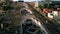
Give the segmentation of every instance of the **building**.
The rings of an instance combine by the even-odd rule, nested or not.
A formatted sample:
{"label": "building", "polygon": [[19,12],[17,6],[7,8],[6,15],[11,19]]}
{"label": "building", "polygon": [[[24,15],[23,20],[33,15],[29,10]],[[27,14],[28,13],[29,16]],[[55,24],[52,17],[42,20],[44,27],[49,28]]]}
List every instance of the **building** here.
{"label": "building", "polygon": [[28,4],[29,4],[34,7],[38,7],[38,3],[35,1],[33,2],[24,2],[24,4],[27,8]]}
{"label": "building", "polygon": [[50,13],[48,13],[48,17],[53,19],[56,20],[60,20],[60,11],[53,11]]}

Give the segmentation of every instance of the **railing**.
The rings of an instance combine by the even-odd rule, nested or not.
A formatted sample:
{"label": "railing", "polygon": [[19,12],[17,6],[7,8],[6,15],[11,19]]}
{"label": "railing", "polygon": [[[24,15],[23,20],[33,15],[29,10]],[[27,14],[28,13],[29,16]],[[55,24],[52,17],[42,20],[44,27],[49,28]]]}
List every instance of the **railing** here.
{"label": "railing", "polygon": [[[48,31],[48,29],[45,27],[45,25],[43,24],[43,22],[46,22],[42,20],[42,18],[44,19],[46,19],[41,13],[38,12],[36,9],[34,9],[30,4],[28,4],[29,9],[31,9],[35,16],[40,19],[39,20],[42,20],[41,22],[41,24],[43,24],[44,28],[46,29],[46,32],[45,33],[47,32],[47,34],[50,34],[50,32]],[[39,15],[41,15],[39,16]],[[42,16],[42,17],[41,16]],[[40,18],[41,17],[41,18]]]}

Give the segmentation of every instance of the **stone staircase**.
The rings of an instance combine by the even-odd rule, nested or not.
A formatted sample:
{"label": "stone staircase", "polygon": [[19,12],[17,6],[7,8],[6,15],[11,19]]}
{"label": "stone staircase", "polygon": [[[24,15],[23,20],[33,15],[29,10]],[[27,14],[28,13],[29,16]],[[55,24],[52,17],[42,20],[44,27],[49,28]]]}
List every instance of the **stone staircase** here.
{"label": "stone staircase", "polygon": [[[46,24],[46,26],[51,33],[52,34],[59,34],[58,30],[57,29],[57,25],[54,24],[52,20],[50,23],[50,20],[46,17],[45,17],[38,12],[38,11],[33,8],[33,12],[36,13],[34,15],[41,20],[44,24],[45,26]],[[48,24],[44,23],[47,21],[45,20],[48,20]],[[31,4],[30,7],[32,8]]]}
{"label": "stone staircase", "polygon": [[42,33],[38,28],[33,25],[29,26],[27,24],[24,28],[23,26],[23,31],[24,33],[22,34],[41,34],[39,33],[43,34]]}
{"label": "stone staircase", "polygon": [[55,24],[50,24],[52,23],[46,25],[48,29],[51,33],[52,34],[59,34],[57,27]]}

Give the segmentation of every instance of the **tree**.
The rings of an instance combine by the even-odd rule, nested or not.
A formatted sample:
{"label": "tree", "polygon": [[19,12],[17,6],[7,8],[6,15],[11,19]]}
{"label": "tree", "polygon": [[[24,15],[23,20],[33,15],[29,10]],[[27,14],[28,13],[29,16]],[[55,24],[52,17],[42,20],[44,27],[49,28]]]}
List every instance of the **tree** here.
{"label": "tree", "polygon": [[6,11],[12,9],[11,3],[12,4],[9,0],[8,2],[4,2],[2,5],[2,9]]}

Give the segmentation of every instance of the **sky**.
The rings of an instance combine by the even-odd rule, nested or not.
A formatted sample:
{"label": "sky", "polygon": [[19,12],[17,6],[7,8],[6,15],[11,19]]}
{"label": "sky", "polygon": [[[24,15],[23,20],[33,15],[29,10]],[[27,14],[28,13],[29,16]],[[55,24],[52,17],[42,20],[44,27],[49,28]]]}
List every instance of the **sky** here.
{"label": "sky", "polygon": [[15,1],[19,1],[17,0],[12,0]]}
{"label": "sky", "polygon": [[[23,0],[25,1],[29,1],[27,2],[34,1],[46,1],[44,0]],[[60,1],[60,0],[50,0],[53,1]]]}
{"label": "sky", "polygon": [[[26,2],[37,1],[39,0],[23,0]],[[56,1],[60,1],[60,0],[53,0]],[[19,0],[15,0],[13,1],[17,1]],[[41,0],[40,0],[38,1],[43,1]]]}
{"label": "sky", "polygon": [[30,1],[28,2],[33,1],[38,1],[36,0],[23,0],[26,1]]}
{"label": "sky", "polygon": [[26,2],[37,1],[44,1],[42,0],[23,0]]}
{"label": "sky", "polygon": [[[37,0],[23,0],[26,2],[37,1]],[[12,0],[15,1],[19,1],[17,0]],[[40,1],[42,0],[39,0]]]}

